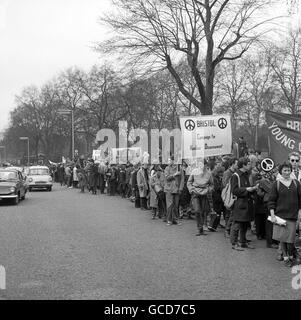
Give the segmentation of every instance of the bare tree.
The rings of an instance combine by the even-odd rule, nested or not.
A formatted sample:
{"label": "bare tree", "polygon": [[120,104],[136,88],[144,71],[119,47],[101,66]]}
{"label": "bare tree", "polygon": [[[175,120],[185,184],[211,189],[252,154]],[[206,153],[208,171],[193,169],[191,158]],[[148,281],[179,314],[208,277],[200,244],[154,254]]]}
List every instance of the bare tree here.
{"label": "bare tree", "polygon": [[253,56],[252,58],[249,58],[245,61],[246,65],[246,71],[248,82],[247,90],[250,96],[249,102],[252,107],[253,105],[252,112],[254,123],[254,145],[257,150],[258,144],[259,128],[265,121],[265,111],[270,110],[274,110],[275,104],[275,88],[272,83],[271,78],[271,66],[269,58],[264,52],[259,52],[257,56]]}
{"label": "bare tree", "polygon": [[[99,44],[98,49],[103,52],[120,52],[124,55],[124,50],[128,52],[127,59],[130,59],[130,64],[136,63],[140,68],[147,66],[149,71],[155,68],[167,68],[174,78],[182,94],[195,106],[199,109],[202,114],[212,114],[212,107],[215,71],[217,66],[224,60],[235,60],[240,58],[262,35],[268,31],[267,25],[276,19],[265,11],[275,1],[267,0],[171,0],[112,0],[116,10],[115,13],[101,17],[101,21],[110,26],[118,35],[114,38]],[[185,56],[199,95],[199,100],[195,97],[185,84],[178,71],[177,64]],[[205,70],[204,74],[199,70],[200,65]]]}
{"label": "bare tree", "polygon": [[230,63],[226,63],[219,68],[218,71],[216,90],[219,96],[219,102],[216,108],[215,107],[217,113],[224,113],[231,114],[232,121],[233,127],[233,132],[236,132],[237,127],[237,123],[242,111],[248,102],[249,96],[247,93],[247,79],[248,81],[246,70],[245,59],[237,61]]}
{"label": "bare tree", "polygon": [[279,99],[279,103],[284,110],[287,110],[293,114],[299,113],[301,110],[301,29],[291,30],[286,40],[277,47],[272,50],[270,54],[271,64],[274,74],[274,80],[278,85],[281,93]]}
{"label": "bare tree", "polygon": [[[16,101],[17,107],[12,111],[11,116],[11,127],[16,129],[21,127],[25,134],[26,133],[29,138],[37,157],[39,149],[39,144],[43,135],[41,131],[42,127],[41,115],[40,113],[41,109],[40,90],[36,87],[32,86],[24,89],[20,95],[16,96]],[[14,138],[18,141],[18,136]]]}

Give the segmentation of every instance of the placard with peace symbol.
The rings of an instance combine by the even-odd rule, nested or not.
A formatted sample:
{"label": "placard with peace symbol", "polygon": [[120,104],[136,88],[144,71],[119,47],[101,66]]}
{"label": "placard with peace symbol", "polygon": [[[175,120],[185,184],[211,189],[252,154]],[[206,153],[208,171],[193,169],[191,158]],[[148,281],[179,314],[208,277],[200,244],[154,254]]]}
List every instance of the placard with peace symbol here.
{"label": "placard with peace symbol", "polygon": [[231,154],[232,142],[231,116],[226,114],[219,114],[215,115],[184,116],[180,117],[181,133],[182,137],[181,146],[182,157],[185,159],[201,158],[220,155]]}
{"label": "placard with peace symbol", "polygon": [[270,158],[265,158],[261,161],[261,165],[260,163],[262,170],[265,170],[263,171],[268,172],[274,169],[275,165],[273,160]]}

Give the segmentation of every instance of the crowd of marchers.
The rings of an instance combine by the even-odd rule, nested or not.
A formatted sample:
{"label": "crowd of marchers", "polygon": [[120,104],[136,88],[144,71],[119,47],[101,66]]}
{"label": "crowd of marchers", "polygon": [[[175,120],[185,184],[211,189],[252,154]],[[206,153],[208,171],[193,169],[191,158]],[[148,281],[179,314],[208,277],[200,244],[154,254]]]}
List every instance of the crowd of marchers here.
{"label": "crowd of marchers", "polygon": [[[300,155],[296,153],[289,154],[287,161],[268,172],[262,169],[260,154],[250,150],[241,158],[225,157],[217,157],[198,160],[193,168],[184,161],[180,165],[175,163],[172,155],[167,165],[152,165],[148,163],[124,164],[101,163],[90,158],[86,160],[82,156],[72,162],[58,165],[53,172],[55,181],[68,188],[78,188],[80,193],[89,192],[95,195],[105,193],[109,196],[119,196],[131,200],[135,208],[143,210],[150,210],[152,219],[159,219],[169,226],[180,226],[182,219],[195,219],[197,229],[196,236],[204,236],[222,229],[233,250],[242,251],[249,249],[255,249],[254,242],[247,238],[248,231],[256,235],[258,241],[266,241],[266,247],[277,249],[277,260],[283,261],[284,265],[290,267],[301,263],[301,259],[297,249],[300,236],[301,198],[301,170],[299,170]],[[229,190],[232,201],[230,206],[225,201],[225,190]],[[282,219],[282,223],[277,223]]]}

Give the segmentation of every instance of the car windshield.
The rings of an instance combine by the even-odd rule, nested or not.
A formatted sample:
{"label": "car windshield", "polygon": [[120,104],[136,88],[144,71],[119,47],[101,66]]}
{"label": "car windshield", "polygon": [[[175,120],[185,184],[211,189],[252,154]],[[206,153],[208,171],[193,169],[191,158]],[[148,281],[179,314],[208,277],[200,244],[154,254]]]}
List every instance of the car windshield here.
{"label": "car windshield", "polygon": [[0,171],[0,181],[13,180],[18,179],[18,174],[16,172],[4,171]]}
{"label": "car windshield", "polygon": [[49,170],[45,168],[39,168],[35,169],[30,169],[29,171],[29,175],[47,175],[49,174]]}

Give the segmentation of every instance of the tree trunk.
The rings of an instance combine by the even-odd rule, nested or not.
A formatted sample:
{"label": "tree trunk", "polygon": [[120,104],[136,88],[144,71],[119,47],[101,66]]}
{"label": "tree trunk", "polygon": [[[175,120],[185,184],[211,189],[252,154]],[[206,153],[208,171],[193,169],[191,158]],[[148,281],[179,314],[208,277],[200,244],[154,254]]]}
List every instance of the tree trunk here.
{"label": "tree trunk", "polygon": [[255,144],[254,142],[255,150],[259,149],[258,148],[258,133],[259,121],[257,121],[255,127]]}
{"label": "tree trunk", "polygon": [[213,40],[211,36],[210,35],[207,39],[207,46],[206,69],[206,81],[205,94],[205,98],[204,105],[202,102],[204,109],[202,113],[202,114],[207,115],[212,115],[212,107],[214,84],[214,75],[213,54],[213,48],[214,44]]}

